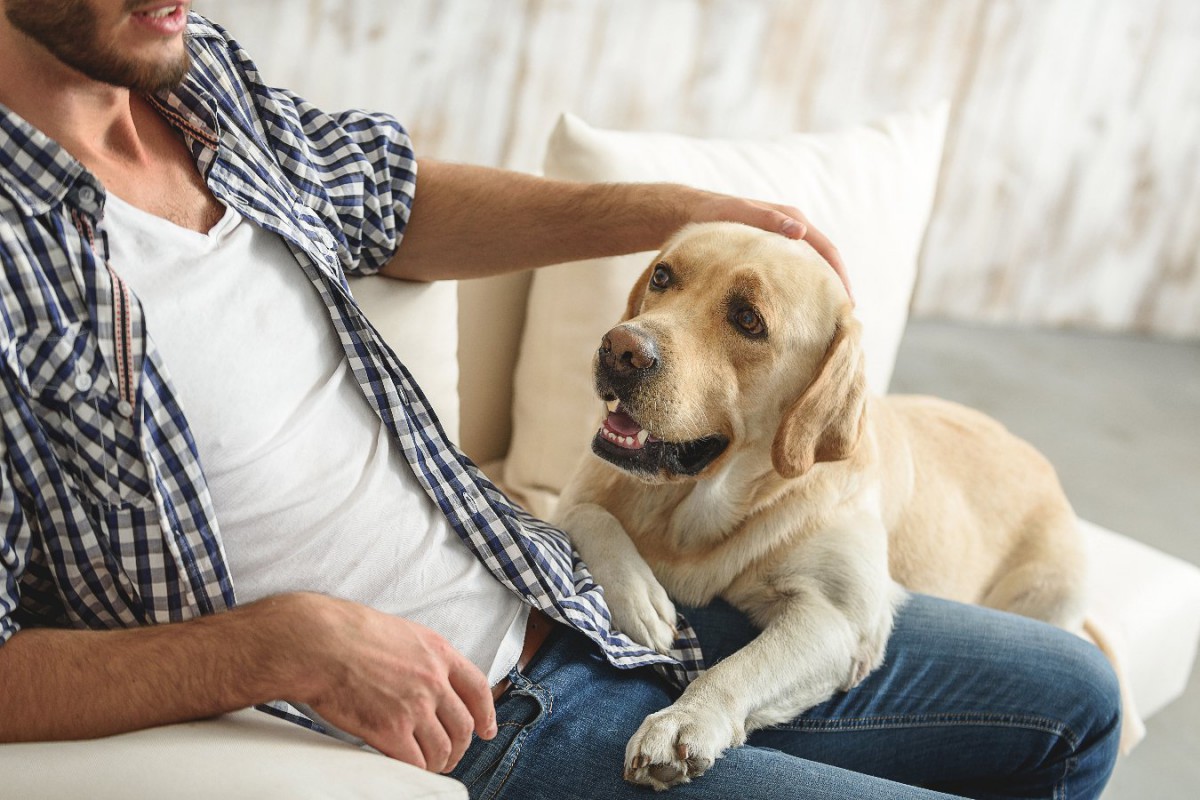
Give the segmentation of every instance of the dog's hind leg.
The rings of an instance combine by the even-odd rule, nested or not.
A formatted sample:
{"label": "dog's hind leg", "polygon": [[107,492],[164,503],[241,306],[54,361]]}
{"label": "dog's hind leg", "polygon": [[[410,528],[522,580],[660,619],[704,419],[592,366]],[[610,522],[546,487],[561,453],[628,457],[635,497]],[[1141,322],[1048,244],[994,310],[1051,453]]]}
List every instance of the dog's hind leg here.
{"label": "dog's hind leg", "polygon": [[1011,567],[991,586],[980,602],[984,606],[1040,620],[1073,632],[1080,632],[1087,607],[1081,565],[1061,565],[1038,560],[1028,560]]}
{"label": "dog's hind leg", "polygon": [[1040,620],[1076,633],[1081,631],[1087,608],[1086,586],[1087,568],[1086,554],[1073,511],[1064,504],[1060,507],[1041,508],[1029,517],[1017,545],[979,601],[981,605]]}
{"label": "dog's hind leg", "polygon": [[1081,538],[1074,532],[1075,520],[1072,514],[1068,524],[1073,527],[1037,531],[1030,544],[1010,560],[1008,569],[995,581],[981,601],[982,605],[1048,622],[1090,641],[1098,647],[1113,666],[1121,691],[1122,723],[1119,745],[1120,752],[1127,755],[1145,735],[1145,727],[1136,707],[1131,687],[1119,649],[1096,619],[1088,615],[1086,589],[1086,557]]}

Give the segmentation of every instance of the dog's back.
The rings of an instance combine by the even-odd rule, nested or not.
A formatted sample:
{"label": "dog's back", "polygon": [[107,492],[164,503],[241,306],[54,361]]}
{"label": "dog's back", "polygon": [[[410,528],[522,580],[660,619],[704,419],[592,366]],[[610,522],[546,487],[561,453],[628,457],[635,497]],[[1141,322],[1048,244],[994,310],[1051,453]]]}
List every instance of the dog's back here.
{"label": "dog's back", "polygon": [[885,521],[890,533],[889,559],[893,578],[913,590],[1020,613],[1077,631],[1083,619],[1085,560],[1075,516],[1052,466],[1036,449],[984,414],[953,402],[925,396],[891,396],[874,401],[870,410],[881,469]]}

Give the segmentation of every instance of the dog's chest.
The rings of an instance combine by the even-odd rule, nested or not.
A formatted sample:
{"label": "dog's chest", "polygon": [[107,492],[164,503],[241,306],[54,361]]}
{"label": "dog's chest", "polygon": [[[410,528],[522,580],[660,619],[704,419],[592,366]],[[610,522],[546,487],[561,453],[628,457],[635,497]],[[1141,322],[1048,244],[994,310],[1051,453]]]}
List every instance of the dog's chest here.
{"label": "dog's chest", "polygon": [[794,504],[771,503],[756,507],[746,500],[738,501],[725,492],[698,487],[673,506],[661,507],[653,513],[632,515],[626,521],[626,529],[658,579],[675,599],[686,604],[701,605],[722,594],[740,576],[750,570],[758,570],[773,551],[785,543],[794,543],[819,522]]}

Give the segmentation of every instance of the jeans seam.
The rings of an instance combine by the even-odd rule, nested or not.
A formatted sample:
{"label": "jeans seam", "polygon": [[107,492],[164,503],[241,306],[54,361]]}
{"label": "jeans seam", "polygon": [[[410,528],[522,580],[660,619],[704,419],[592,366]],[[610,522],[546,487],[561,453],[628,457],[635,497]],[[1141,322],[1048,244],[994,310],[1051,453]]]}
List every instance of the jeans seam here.
{"label": "jeans seam", "polygon": [[960,714],[898,715],[875,717],[863,717],[843,720],[839,719],[816,720],[801,718],[792,722],[773,726],[774,729],[799,731],[836,730],[876,730],[909,727],[931,727],[944,724],[973,725],[985,724],[1009,727],[1028,728],[1064,738],[1074,752],[1078,748],[1080,739],[1069,726],[1049,718],[1031,715],[996,713],[958,713]]}
{"label": "jeans seam", "polygon": [[1072,757],[1065,760],[1063,772],[1061,780],[1055,785],[1053,796],[1054,800],[1067,800],[1067,794],[1066,790],[1068,777],[1074,772],[1078,761],[1078,757]]}
{"label": "jeans seam", "polygon": [[494,785],[493,789],[487,796],[489,800],[493,800],[498,796],[505,786],[515,766],[520,754],[524,741],[524,736],[519,733],[509,752],[505,754],[505,759],[508,760],[508,765],[504,774],[499,781],[492,781]]}
{"label": "jeans seam", "polygon": [[533,727],[543,718],[550,713],[553,703],[553,695],[542,687],[522,675],[524,685],[518,685],[514,679],[514,687],[509,690],[525,694],[532,697],[542,705],[542,710],[535,718],[524,724],[512,723],[504,723],[511,726],[515,725],[522,728],[515,736],[512,743],[500,760],[508,762],[503,776],[493,774],[491,782],[491,791],[485,796],[490,800],[498,797],[506,785],[520,758],[524,743]]}

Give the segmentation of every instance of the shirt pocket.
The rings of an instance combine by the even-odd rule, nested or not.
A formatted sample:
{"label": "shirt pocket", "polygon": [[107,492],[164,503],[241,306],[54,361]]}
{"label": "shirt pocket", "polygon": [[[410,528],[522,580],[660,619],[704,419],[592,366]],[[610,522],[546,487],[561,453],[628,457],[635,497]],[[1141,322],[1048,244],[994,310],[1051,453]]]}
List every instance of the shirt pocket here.
{"label": "shirt pocket", "polygon": [[82,499],[100,507],[153,507],[154,503],[139,439],[139,409],[135,398],[123,399],[101,356],[96,337],[78,322],[62,328],[38,328],[15,340],[6,355],[26,396],[27,402],[65,483]]}

